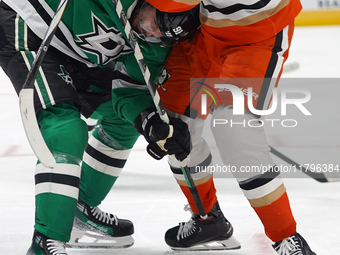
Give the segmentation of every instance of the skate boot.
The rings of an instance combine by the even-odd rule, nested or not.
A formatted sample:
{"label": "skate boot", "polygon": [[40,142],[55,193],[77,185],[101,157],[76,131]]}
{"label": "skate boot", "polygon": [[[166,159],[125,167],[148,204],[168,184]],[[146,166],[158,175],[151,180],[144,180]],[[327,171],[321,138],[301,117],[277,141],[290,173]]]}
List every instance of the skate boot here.
{"label": "skate boot", "polygon": [[282,241],[277,242],[272,246],[279,255],[316,255],[310,248],[306,241],[305,240],[301,235],[296,232],[296,233],[289,237],[282,240]]}
{"label": "skate boot", "polygon": [[67,247],[74,248],[126,248],[132,246],[135,240],[131,236],[134,232],[134,227],[132,221],[116,218],[118,216],[101,211],[98,207],[91,207],[81,200],[79,199],[77,204],[77,208],[70,240],[66,245]]}
{"label": "skate boot", "polygon": [[63,242],[52,239],[50,239],[37,231],[34,231],[34,233],[31,247],[29,249],[26,255],[67,255],[66,251],[65,250],[65,243]]}
{"label": "skate boot", "polygon": [[189,221],[180,223],[179,225],[168,230],[165,235],[165,242],[174,250],[188,250],[192,251],[207,250],[221,250],[238,249],[241,247],[239,242],[232,236],[233,232],[233,228],[229,221],[224,216],[217,201],[212,210],[208,214],[208,219],[203,219],[198,215],[193,213],[187,205],[184,209],[192,212],[192,216]]}

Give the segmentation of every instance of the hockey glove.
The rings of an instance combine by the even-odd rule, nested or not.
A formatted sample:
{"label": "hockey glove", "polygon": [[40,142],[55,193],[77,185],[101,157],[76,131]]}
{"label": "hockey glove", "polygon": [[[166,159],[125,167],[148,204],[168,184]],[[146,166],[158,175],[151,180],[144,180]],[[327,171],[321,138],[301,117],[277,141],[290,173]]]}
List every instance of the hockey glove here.
{"label": "hockey glove", "polygon": [[141,113],[134,122],[134,125],[138,132],[143,135],[149,144],[147,147],[147,152],[154,158],[158,160],[162,158],[166,155],[172,155],[174,154],[177,159],[181,161],[185,159],[189,155],[191,147],[191,142],[190,135],[187,124],[181,120],[177,118],[170,118],[170,125],[163,122],[160,118],[155,108],[149,108]]}

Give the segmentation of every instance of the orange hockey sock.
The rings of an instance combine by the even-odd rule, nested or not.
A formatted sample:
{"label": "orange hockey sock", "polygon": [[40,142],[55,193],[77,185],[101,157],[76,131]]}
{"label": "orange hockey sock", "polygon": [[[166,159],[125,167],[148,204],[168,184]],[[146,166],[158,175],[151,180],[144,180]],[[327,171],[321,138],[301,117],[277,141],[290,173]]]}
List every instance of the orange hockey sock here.
{"label": "orange hockey sock", "polygon": [[[196,186],[201,199],[205,210],[208,214],[210,211],[217,200],[216,191],[213,180],[211,177],[207,182],[202,183]],[[191,194],[188,186],[179,185],[182,191],[186,197],[190,205],[191,209],[194,213],[198,214],[198,210]]]}
{"label": "orange hockey sock", "polygon": [[288,197],[286,192],[275,201],[269,204],[262,207],[253,207],[253,208],[262,222],[265,229],[265,233],[274,243],[290,236],[296,232],[296,223],[291,210]]}

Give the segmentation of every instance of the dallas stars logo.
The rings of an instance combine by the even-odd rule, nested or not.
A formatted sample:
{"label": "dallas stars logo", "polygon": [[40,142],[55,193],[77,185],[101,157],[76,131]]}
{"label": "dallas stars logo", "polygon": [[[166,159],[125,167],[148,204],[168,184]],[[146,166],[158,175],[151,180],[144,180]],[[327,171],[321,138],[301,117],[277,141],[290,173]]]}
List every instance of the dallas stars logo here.
{"label": "dallas stars logo", "polygon": [[73,82],[71,77],[63,65],[60,65],[60,67],[61,73],[57,73],[67,84],[72,85],[73,85]]}
{"label": "dallas stars logo", "polygon": [[85,52],[93,54],[97,56],[97,63],[105,65],[110,61],[116,58],[121,54],[133,52],[128,45],[128,43],[120,31],[113,27],[108,27],[97,17],[92,13],[92,18],[93,32],[91,32],[77,36],[79,40],[75,43]]}

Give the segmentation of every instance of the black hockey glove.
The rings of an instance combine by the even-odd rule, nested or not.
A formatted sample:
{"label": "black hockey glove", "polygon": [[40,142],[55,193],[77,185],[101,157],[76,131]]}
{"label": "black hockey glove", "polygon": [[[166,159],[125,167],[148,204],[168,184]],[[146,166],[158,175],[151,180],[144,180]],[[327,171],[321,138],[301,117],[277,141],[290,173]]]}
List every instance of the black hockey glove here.
{"label": "black hockey glove", "polygon": [[189,155],[191,148],[191,142],[190,135],[187,124],[181,120],[177,118],[170,118],[170,125],[163,122],[160,118],[155,108],[149,108],[141,113],[134,122],[134,125],[138,132],[143,135],[149,144],[147,147],[147,152],[154,158],[158,160],[162,158],[166,155],[172,155],[174,154],[177,159],[181,161],[185,159]]}

